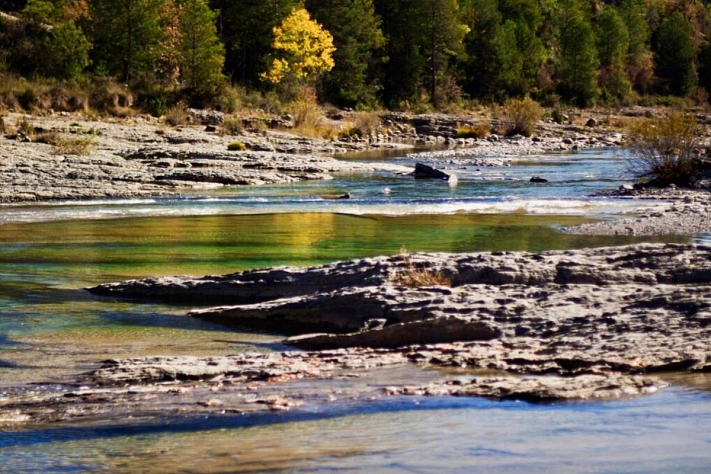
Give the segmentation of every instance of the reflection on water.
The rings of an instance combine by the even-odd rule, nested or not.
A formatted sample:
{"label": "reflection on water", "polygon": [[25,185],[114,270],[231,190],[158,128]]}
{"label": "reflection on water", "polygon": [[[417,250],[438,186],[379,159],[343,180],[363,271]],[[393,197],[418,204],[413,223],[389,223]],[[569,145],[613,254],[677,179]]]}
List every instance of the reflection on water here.
{"label": "reflection on water", "polygon": [[381,401],[362,407],[340,404],[297,413],[163,419],[123,425],[85,426],[10,434],[0,441],[0,457],[20,472],[61,471],[66,468],[124,473],[143,472],[165,473],[182,472],[222,473],[241,472],[419,472],[426,473],[455,472],[554,473],[648,472],[707,472],[711,462],[711,396],[688,390],[672,389],[657,395],[628,401],[603,403],[535,405],[474,399],[432,398],[411,398]]}
{"label": "reflection on water", "polygon": [[[461,179],[457,188],[384,174],[342,177],[329,182],[230,190],[212,195],[162,199],[45,204],[38,206],[0,206],[0,404],[9,384],[57,379],[88,369],[104,358],[170,354],[223,355],[239,352],[282,350],[278,335],[235,332],[214,324],[184,317],[185,308],[109,301],[90,296],[80,288],[108,281],[168,274],[222,274],[251,268],[279,265],[307,265],[345,259],[395,253],[400,250],[449,252],[565,249],[641,242],[635,237],[592,237],[561,234],[556,227],[584,223],[589,212],[600,218],[642,205],[631,201],[590,200],[585,194],[620,184],[620,162],[615,156],[604,153],[546,157],[507,168],[487,169],[463,166],[453,170]],[[707,375],[672,380],[682,386],[652,397],[616,403],[542,405],[453,398],[402,399],[364,404],[342,401],[288,413],[192,418],[173,416],[143,420],[124,420],[0,433],[0,472],[254,472],[258,471],[471,472],[706,472],[711,464],[711,405]],[[548,186],[533,186],[525,180],[535,173],[551,179]],[[330,198],[350,191],[354,199],[339,201]],[[650,241],[688,241],[687,237],[667,237]]]}

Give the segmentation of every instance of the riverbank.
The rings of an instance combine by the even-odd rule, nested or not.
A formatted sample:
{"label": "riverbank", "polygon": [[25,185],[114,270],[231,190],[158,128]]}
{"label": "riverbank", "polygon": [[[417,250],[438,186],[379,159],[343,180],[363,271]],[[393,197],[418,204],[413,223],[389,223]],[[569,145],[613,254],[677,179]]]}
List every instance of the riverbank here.
{"label": "riverbank", "polygon": [[[711,247],[669,244],[534,253],[516,252],[469,254],[418,254],[355,260],[308,268],[281,267],[216,277],[147,279],[92,287],[90,291],[103,297],[200,305],[189,316],[241,327],[267,329],[292,334],[284,343],[307,350],[217,357],[149,357],[106,361],[102,366],[57,385],[40,385],[5,393],[0,408],[0,422],[12,426],[122,416],[151,416],[158,413],[237,413],[297,409],[342,400],[363,401],[392,396],[474,396],[532,401],[617,399],[652,393],[668,385],[664,375],[682,372],[703,373],[711,371],[711,263]],[[406,276],[438,276],[440,283],[413,287]],[[387,374],[423,370],[422,375],[398,378]],[[219,301],[232,301],[231,307],[204,307]]]}
{"label": "riverbank", "polygon": [[[171,126],[163,121],[149,116],[93,121],[82,116],[63,113],[44,116],[7,115],[4,119],[5,134],[0,137],[0,203],[42,202],[51,200],[150,197],[172,195],[226,186],[253,185],[327,179],[338,173],[360,173],[380,169],[396,172],[411,172],[408,168],[371,161],[367,163],[332,159],[334,155],[368,150],[407,149],[416,146],[440,146],[449,149],[413,157],[436,164],[444,161],[474,163],[484,166],[498,166],[515,157],[557,150],[575,150],[584,148],[619,146],[624,138],[621,131],[600,125],[590,126],[541,122],[534,137],[502,137],[492,133],[480,138],[456,138],[459,124],[488,123],[488,118],[477,116],[412,115],[392,113],[382,115],[380,126],[368,136],[342,137],[328,140],[294,135],[283,120],[253,122],[252,118],[228,118],[216,112],[191,111],[187,125]],[[346,114],[329,119],[334,130],[350,127],[350,117]]]}

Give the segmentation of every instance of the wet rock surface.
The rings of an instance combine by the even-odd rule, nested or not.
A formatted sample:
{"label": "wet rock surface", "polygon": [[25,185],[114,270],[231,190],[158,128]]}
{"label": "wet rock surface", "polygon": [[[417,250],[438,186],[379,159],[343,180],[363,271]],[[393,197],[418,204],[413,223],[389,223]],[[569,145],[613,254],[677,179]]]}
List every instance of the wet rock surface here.
{"label": "wet rock surface", "polygon": [[[222,295],[244,304],[195,310],[190,315],[240,326],[281,327],[296,335],[285,342],[311,350],[223,357],[151,357],[109,361],[65,386],[40,394],[19,393],[0,401],[0,422],[14,426],[36,422],[63,421],[121,413],[137,416],[155,413],[246,413],[254,411],[295,409],[301,405],[371,399],[388,396],[476,396],[537,402],[614,399],[650,394],[668,385],[663,378],[683,372],[711,373],[711,247],[669,244],[537,253],[425,254],[357,260],[309,268],[277,268],[202,279],[149,279],[93,288],[94,293],[112,296],[207,304]],[[446,273],[453,286],[405,287],[392,276],[413,269]],[[327,334],[308,334],[315,328],[328,328]]]}
{"label": "wet rock surface", "polygon": [[[289,133],[290,120],[278,118],[266,120],[242,117],[243,127],[236,135],[225,134],[221,128],[225,116],[218,112],[189,110],[189,125],[170,127],[153,117],[139,116],[122,120],[91,121],[77,115],[57,114],[41,117],[28,117],[12,113],[4,119],[9,126],[17,128],[24,120],[37,132],[28,136],[25,132],[0,137],[0,202],[37,202],[62,199],[82,199],[162,196],[217,187],[285,183],[309,179],[328,179],[338,173],[366,172],[381,168],[397,173],[410,173],[412,168],[392,164],[335,160],[330,155],[376,149],[406,149],[416,146],[447,146],[448,150],[408,156],[408,160],[425,160],[427,165],[438,167],[442,162],[480,166],[501,166],[514,157],[552,151],[620,145],[622,138],[620,132],[598,129],[588,129],[541,123],[536,137],[501,137],[494,135],[481,139],[456,139],[457,123],[476,123],[480,118],[432,115],[384,114],[380,131],[355,140],[343,139],[330,140],[300,137]],[[70,154],[67,150],[44,143],[48,139],[56,141],[81,141],[87,143],[92,152],[86,156]],[[344,113],[334,124],[335,128],[348,126],[349,115]],[[244,145],[245,151],[228,151],[228,145],[237,140]]]}

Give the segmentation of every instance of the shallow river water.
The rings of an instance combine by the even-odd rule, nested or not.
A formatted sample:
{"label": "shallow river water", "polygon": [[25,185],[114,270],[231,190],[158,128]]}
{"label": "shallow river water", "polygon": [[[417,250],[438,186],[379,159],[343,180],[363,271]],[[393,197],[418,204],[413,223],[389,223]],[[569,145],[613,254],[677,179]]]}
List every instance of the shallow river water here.
{"label": "shallow river water", "polygon": [[[332,181],[239,189],[176,198],[0,206],[0,400],[17,383],[56,381],[90,368],[103,358],[177,354],[201,355],[280,350],[279,335],[246,333],[183,317],[185,308],[102,300],[89,295],[81,288],[104,282],[148,276],[176,274],[205,275],[280,264],[304,265],[365,256],[421,251],[545,250],[637,243],[639,238],[570,236],[557,230],[562,226],[615,216],[653,203],[585,197],[591,193],[623,184],[624,163],[612,152],[600,151],[534,158],[497,169],[449,165],[460,178],[456,188],[440,182],[414,182],[412,178],[384,172],[363,176],[342,176]],[[0,472],[253,472],[258,471],[469,472],[708,472],[711,468],[711,380],[707,376],[675,377],[672,387],[653,396],[628,401],[539,405],[444,397],[428,399],[394,399],[369,403],[337,401],[325,406],[306,406],[290,413],[200,417],[169,416],[140,420],[120,419],[58,427],[0,428]],[[646,240],[687,242],[704,237],[677,236]],[[543,175],[551,181],[543,186],[527,183],[531,175]],[[373,383],[386,385],[395,374],[383,373]],[[426,377],[419,368],[398,377]],[[334,199],[349,192],[351,199]],[[412,164],[404,157],[397,163]]]}

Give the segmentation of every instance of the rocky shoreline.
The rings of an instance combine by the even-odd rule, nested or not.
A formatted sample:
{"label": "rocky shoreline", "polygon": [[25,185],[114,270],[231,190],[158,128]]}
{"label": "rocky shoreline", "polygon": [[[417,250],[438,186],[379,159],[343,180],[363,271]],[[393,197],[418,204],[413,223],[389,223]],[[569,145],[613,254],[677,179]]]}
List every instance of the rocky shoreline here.
{"label": "rocky shoreline", "polygon": [[[101,298],[120,298],[194,306],[188,316],[240,327],[274,331],[287,335],[284,343],[299,349],[265,354],[243,354],[226,357],[151,357],[108,361],[90,372],[60,383],[13,388],[0,394],[0,427],[159,414],[234,413],[291,409],[301,405],[396,396],[471,396],[532,401],[614,399],[652,393],[668,385],[663,376],[677,371],[711,373],[711,247],[671,244],[539,253],[421,254],[363,259],[307,268],[286,267],[199,278],[162,277],[98,286],[88,290]],[[69,116],[32,118],[36,130],[66,136],[90,136],[97,149],[89,156],[57,154],[52,145],[0,138],[0,203],[26,203],[59,199],[155,196],[226,186],[290,182],[305,179],[329,179],[333,174],[385,169],[394,172],[411,172],[404,166],[336,160],[325,155],[370,149],[403,147],[404,141],[446,144],[453,148],[408,157],[433,164],[480,161],[482,166],[503,166],[515,156],[561,149],[620,145],[621,134],[608,130],[544,124],[536,138],[490,136],[480,140],[451,138],[454,122],[443,117],[405,118],[394,114],[385,118],[395,132],[354,142],[304,139],[271,130],[245,130],[237,137],[219,134],[212,117],[201,117],[193,125],[169,129],[148,117],[115,124],[80,122]],[[614,196],[660,200],[656,209],[627,219],[604,221],[566,229],[569,233],[642,235],[711,233],[711,194],[705,189],[656,191],[622,188]],[[228,152],[227,145],[238,137],[249,150]]]}
{"label": "rocky shoreline", "polygon": [[[154,118],[145,116],[97,122],[66,113],[31,117],[13,113],[4,117],[4,127],[15,132],[0,135],[0,203],[29,203],[53,200],[146,197],[162,196],[218,187],[282,183],[313,179],[328,179],[338,173],[364,172],[381,169],[397,172],[412,172],[410,168],[373,162],[344,161],[331,158],[335,154],[382,149],[407,149],[416,146],[447,146],[447,150],[409,157],[434,163],[464,161],[485,166],[499,166],[515,156],[538,154],[553,150],[573,150],[582,148],[620,146],[623,134],[605,128],[541,123],[536,137],[501,137],[493,134],[481,139],[456,137],[458,125],[476,123],[479,118],[430,115],[420,116],[392,113],[384,115],[380,131],[364,137],[329,140],[299,137],[288,132],[290,123],[275,119],[283,129],[270,128],[274,123],[254,123],[254,119],[243,117],[243,127],[236,133],[223,128],[224,114],[190,111],[188,125],[172,127]],[[91,151],[86,156],[65,148],[67,143],[80,143]],[[347,115],[332,120],[335,129],[349,124]],[[245,149],[229,151],[227,146],[238,140]]]}
{"label": "rocky shoreline", "polygon": [[[711,373],[711,247],[667,244],[535,253],[421,254],[356,260],[308,268],[274,268],[217,277],[145,279],[95,287],[88,290],[104,297],[201,305],[189,315],[242,327],[279,328],[292,335],[284,342],[308,350],[261,354],[243,354],[226,357],[153,357],[107,361],[100,367],[65,384],[42,392],[18,392],[0,402],[0,424],[36,423],[89,419],[121,413],[137,417],[160,413],[246,413],[265,410],[287,410],[301,405],[348,399],[364,401],[386,396],[475,396],[532,401],[614,399],[652,393],[668,385],[663,375],[684,372]],[[403,284],[402,275],[413,272],[443,274],[449,284],[415,287]],[[394,381],[387,373],[429,367],[427,380]],[[233,307],[204,308],[219,301],[232,301]]]}

